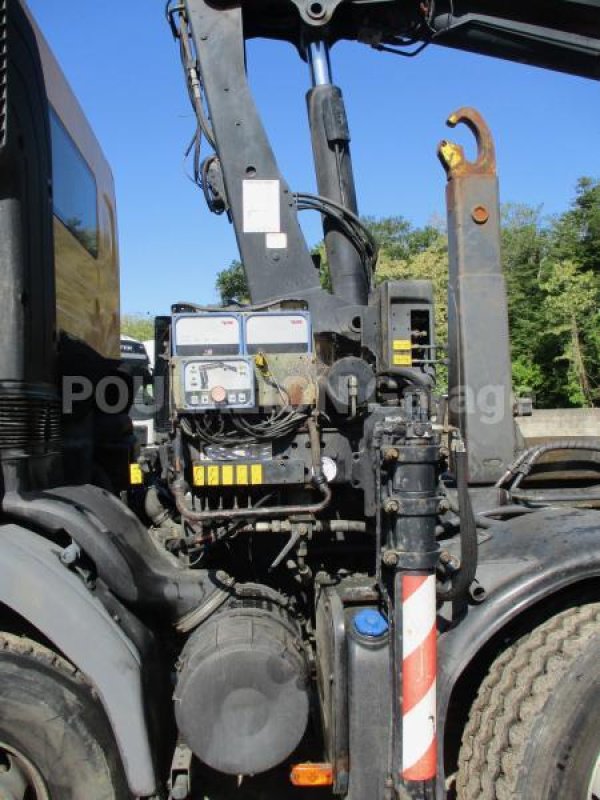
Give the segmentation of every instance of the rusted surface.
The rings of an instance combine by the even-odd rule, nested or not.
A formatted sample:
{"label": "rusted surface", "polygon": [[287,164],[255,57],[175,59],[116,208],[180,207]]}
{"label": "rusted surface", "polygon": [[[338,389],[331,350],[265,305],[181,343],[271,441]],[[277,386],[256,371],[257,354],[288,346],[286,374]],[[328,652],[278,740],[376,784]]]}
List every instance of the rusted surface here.
{"label": "rusted surface", "polygon": [[462,123],[470,129],[476,140],[478,151],[476,161],[471,161],[466,158],[463,146],[447,140],[442,140],[438,147],[438,156],[447,174],[449,180],[460,177],[467,177],[475,175],[495,175],[496,167],[495,147],[489,128],[480,113],[471,107],[463,107],[449,116],[447,125],[453,128]]}
{"label": "rusted surface", "polygon": [[485,224],[489,219],[489,212],[487,208],[483,205],[479,204],[474,207],[471,215],[474,222],[480,225]]}
{"label": "rusted surface", "polygon": [[265,365],[262,369],[255,363],[255,372],[257,379],[258,394],[257,399],[259,406],[264,407],[315,405],[317,398],[317,382],[318,376],[317,363],[313,355],[305,354],[267,354]]}

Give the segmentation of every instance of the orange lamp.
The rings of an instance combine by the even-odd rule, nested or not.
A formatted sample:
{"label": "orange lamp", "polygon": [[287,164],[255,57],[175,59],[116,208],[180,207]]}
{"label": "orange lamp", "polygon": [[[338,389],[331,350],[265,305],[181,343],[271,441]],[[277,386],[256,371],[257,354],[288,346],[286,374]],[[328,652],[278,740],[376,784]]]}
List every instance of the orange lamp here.
{"label": "orange lamp", "polygon": [[291,783],[295,786],[308,788],[313,787],[332,786],[334,781],[332,765],[327,763],[312,763],[309,762],[296,765],[292,768],[290,777]]}

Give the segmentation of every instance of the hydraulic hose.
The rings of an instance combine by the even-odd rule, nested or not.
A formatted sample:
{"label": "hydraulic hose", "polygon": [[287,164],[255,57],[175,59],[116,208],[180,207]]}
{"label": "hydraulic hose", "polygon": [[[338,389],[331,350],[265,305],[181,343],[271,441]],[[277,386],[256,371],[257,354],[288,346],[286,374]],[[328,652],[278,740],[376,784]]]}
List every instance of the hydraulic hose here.
{"label": "hydraulic hose", "polygon": [[430,389],[434,386],[434,379],[432,375],[422,372],[418,369],[407,367],[392,367],[385,369],[385,374],[395,378],[399,378],[423,388]]}
{"label": "hydraulic hose", "polygon": [[518,487],[524,478],[528,475],[535,464],[542,456],[549,452],[558,451],[579,450],[583,451],[600,452],[600,438],[594,438],[585,440],[575,439],[563,439],[542,444],[521,453],[509,467],[496,484],[497,489],[504,487],[514,477],[514,488]]}
{"label": "hydraulic hose", "polygon": [[576,502],[600,502],[600,493],[597,486],[593,486],[596,491],[590,491],[590,488],[586,487],[573,488],[564,493],[559,490],[551,490],[549,494],[542,491],[510,491],[510,495],[512,499],[525,503],[530,503],[544,505],[550,505],[554,503],[567,502],[571,503]]}
{"label": "hydraulic hose", "polygon": [[471,584],[475,578],[478,561],[478,550],[477,527],[468,487],[468,457],[467,452],[461,442],[460,449],[454,449],[460,520],[461,567],[453,576],[449,587],[438,587],[437,594],[439,600],[448,601],[456,599],[467,593]]}

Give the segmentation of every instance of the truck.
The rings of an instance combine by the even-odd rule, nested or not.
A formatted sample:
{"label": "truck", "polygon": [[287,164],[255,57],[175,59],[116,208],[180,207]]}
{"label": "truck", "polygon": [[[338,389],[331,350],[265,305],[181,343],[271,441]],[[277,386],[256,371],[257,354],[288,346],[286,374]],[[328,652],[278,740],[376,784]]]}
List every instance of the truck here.
{"label": "truck", "polygon": [[[93,133],[22,0],[3,0],[0,4],[0,268],[0,796],[9,800],[84,800],[324,797],[351,800],[545,800],[600,797],[599,673],[600,641],[600,525],[597,465],[600,437],[556,438],[527,447],[515,433],[506,295],[500,260],[498,187],[493,136],[478,111],[464,107],[449,115],[449,126],[465,125],[477,141],[474,161],[452,140],[442,140],[437,152],[447,177],[449,258],[447,350],[434,337],[432,283],[421,280],[374,282],[378,244],[359,217],[343,93],[332,81],[331,47],[340,39],[358,40],[379,50],[412,55],[427,45],[457,48],[595,79],[600,76],[600,9],[596,0],[486,3],[446,0],[171,0],[165,13],[179,51],[197,127],[194,139],[196,177],[211,210],[232,222],[248,281],[250,303],[217,308],[179,300],[155,320],[153,441],[136,444],[129,414],[135,389],[119,358],[117,228],[112,177]],[[308,114],[319,194],[291,190],[280,171],[248,87],[244,43],[255,36],[289,41],[309,65]],[[297,219],[302,210],[321,214],[332,289],[324,289]],[[448,392],[439,391],[440,363],[448,362]]]}

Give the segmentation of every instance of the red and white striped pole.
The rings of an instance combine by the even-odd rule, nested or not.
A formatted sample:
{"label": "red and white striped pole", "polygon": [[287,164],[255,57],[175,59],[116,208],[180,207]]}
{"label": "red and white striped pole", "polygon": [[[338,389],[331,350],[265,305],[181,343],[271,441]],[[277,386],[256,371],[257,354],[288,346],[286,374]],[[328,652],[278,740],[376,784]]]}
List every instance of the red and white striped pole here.
{"label": "red and white striped pole", "polygon": [[429,423],[420,423],[404,428],[403,436],[393,437],[395,431],[385,430],[390,438],[382,443],[384,469],[381,495],[383,516],[382,527],[386,534],[386,547],[382,556],[384,566],[393,569],[393,574],[388,573],[388,586],[392,586],[393,629],[391,663],[394,677],[393,736],[392,748],[393,760],[392,778],[396,793],[403,798],[409,797],[413,800],[429,800],[435,797],[437,784],[437,724],[436,701],[437,649],[437,592],[435,572],[439,559],[439,545],[436,538],[436,524],[439,504],[438,485],[439,444]]}
{"label": "red and white striped pole", "polygon": [[400,576],[402,587],[402,664],[401,670],[402,702],[402,779],[405,783],[430,781],[435,780],[437,769],[436,690],[437,664],[436,582],[434,574],[414,574],[404,573]]}

